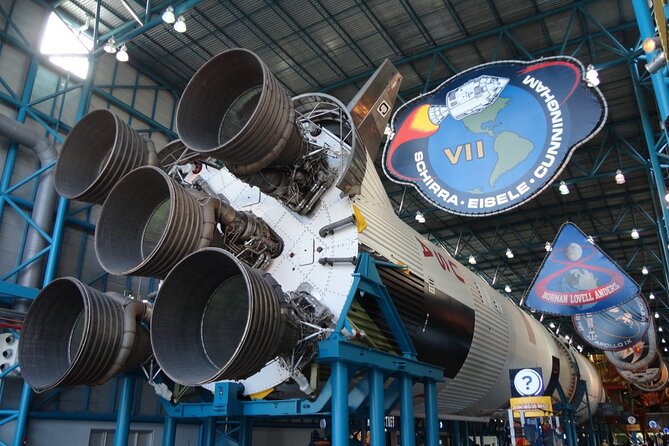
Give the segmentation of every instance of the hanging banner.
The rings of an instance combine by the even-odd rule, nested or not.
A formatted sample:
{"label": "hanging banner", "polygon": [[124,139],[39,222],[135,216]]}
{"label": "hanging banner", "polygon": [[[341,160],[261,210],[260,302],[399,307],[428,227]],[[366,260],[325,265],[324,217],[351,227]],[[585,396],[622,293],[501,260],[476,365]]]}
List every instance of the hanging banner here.
{"label": "hanging banner", "polygon": [[[656,340],[654,324],[651,322],[649,327],[642,339],[630,347],[617,351],[606,351],[604,352],[608,360],[618,369],[619,373],[625,370],[632,371],[642,371],[650,366],[652,362],[656,359],[657,353]],[[630,379],[631,375],[629,375],[622,378]]]}
{"label": "hanging banner", "polygon": [[575,148],[587,141],[602,128],[607,116],[606,103],[600,91],[586,82],[582,64],[574,58],[561,56],[533,61],[500,61],[474,67],[452,77],[427,94],[422,95],[405,104],[396,111],[391,121],[392,133],[384,149],[383,166],[387,176],[394,182],[414,186],[426,199],[439,208],[458,215],[481,216],[495,214],[517,207],[546,188],[562,170]]}
{"label": "hanging banner", "polygon": [[552,246],[552,251],[548,253],[523,299],[525,305],[540,312],[561,315],[570,315],[600,312],[628,301],[639,294],[639,286],[621,268],[593,243],[589,242],[587,236],[573,223],[565,223],[560,229]]}
{"label": "hanging banner", "polygon": [[584,341],[592,346],[601,350],[617,351],[631,346],[642,339],[650,324],[649,311],[646,300],[638,294],[635,298],[621,305],[610,308],[606,311],[572,316],[572,322],[578,334]]}

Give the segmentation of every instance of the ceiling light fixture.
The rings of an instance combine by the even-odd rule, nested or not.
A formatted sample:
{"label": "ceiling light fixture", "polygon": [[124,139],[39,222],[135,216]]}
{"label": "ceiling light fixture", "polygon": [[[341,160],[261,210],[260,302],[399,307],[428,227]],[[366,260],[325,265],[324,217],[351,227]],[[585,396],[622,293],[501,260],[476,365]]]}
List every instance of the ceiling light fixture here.
{"label": "ceiling light fixture", "polygon": [[585,78],[589,86],[594,87],[598,86],[600,84],[600,80],[598,76],[598,72],[592,64],[588,65],[586,71]]}
{"label": "ceiling light fixture", "polygon": [[468,261],[471,265],[475,265],[477,263],[476,258],[472,255],[470,255],[468,259]]}
{"label": "ceiling light fixture", "polygon": [[117,49],[116,47],[116,43],[113,37],[112,36],[105,44],[103,48],[106,53],[112,54],[116,53]]}
{"label": "ceiling light fixture", "polygon": [[510,259],[514,257],[514,254],[510,248],[507,248],[505,253],[506,257]]}
{"label": "ceiling light fixture", "polygon": [[655,312],[654,314],[654,318],[656,319],[660,319],[658,318],[660,317],[658,312]]}
{"label": "ceiling light fixture", "polygon": [[593,236],[589,235],[587,236],[587,240],[590,244],[594,244],[594,240]]}
{"label": "ceiling light fixture", "polygon": [[637,229],[635,228],[633,228],[630,234],[631,238],[637,240],[635,239],[639,239],[640,235]]}
{"label": "ceiling light fixture", "polygon": [[570,338],[570,336],[568,335],[566,335],[564,336],[565,340],[569,340]]}
{"label": "ceiling light fixture", "polygon": [[661,48],[661,42],[659,36],[654,36],[656,37],[649,37],[644,40],[642,45],[643,49],[646,53],[650,53],[656,50],[657,49]]}
{"label": "ceiling light fixture", "polygon": [[555,328],[555,325],[552,321],[549,325],[550,328],[553,329]]}
{"label": "ceiling light fixture", "polygon": [[624,175],[620,169],[619,168],[616,172],[615,179],[616,183],[620,185],[625,184],[626,180]]}
{"label": "ceiling light fixture", "polygon": [[173,26],[175,31],[180,33],[184,33],[187,31],[187,27],[185,21],[184,15],[180,15],[176,21]]}
{"label": "ceiling light fixture", "polygon": [[546,252],[551,252],[552,250],[552,244],[550,242],[546,241],[544,248]]}
{"label": "ceiling light fixture", "polygon": [[643,266],[641,270],[642,275],[648,275],[649,271],[647,267],[645,266]]}
{"label": "ceiling light fixture", "polygon": [[126,44],[122,45],[118,52],[116,54],[116,59],[121,62],[127,62],[129,59]]}
{"label": "ceiling light fixture", "polygon": [[419,222],[420,223],[425,223],[426,220],[424,216],[420,211],[416,211],[415,220]]}
{"label": "ceiling light fixture", "polygon": [[166,23],[171,24],[175,22],[176,18],[174,13],[174,9],[172,6],[168,6],[162,15],[162,20]]}
{"label": "ceiling light fixture", "polygon": [[655,299],[655,295],[651,292],[649,295],[649,300],[653,300]]}
{"label": "ceiling light fixture", "polygon": [[582,345],[578,345],[577,348],[578,351],[581,352],[583,351],[583,347]]}
{"label": "ceiling light fixture", "polygon": [[559,191],[562,195],[566,195],[570,193],[570,192],[569,188],[565,182],[566,181],[561,181],[559,185]]}
{"label": "ceiling light fixture", "polygon": [[504,288],[505,292],[509,293],[511,292],[511,288],[508,284],[504,286],[506,287]]}
{"label": "ceiling light fixture", "polygon": [[663,330],[662,326],[659,326],[658,330],[659,332],[663,332]]}

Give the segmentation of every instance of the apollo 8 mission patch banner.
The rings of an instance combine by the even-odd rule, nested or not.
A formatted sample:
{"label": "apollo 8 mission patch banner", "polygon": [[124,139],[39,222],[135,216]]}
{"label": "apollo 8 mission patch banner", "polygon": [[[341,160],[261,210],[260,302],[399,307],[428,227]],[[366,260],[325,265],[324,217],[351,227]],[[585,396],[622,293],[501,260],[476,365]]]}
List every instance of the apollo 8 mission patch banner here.
{"label": "apollo 8 mission patch banner", "polygon": [[588,240],[587,236],[574,224],[566,223],[560,229],[550,251],[542,264],[524,298],[525,305],[538,311],[545,313],[564,315],[571,315],[600,312],[628,301],[638,295],[640,291],[639,286],[612,260],[598,247]]}
{"label": "apollo 8 mission patch banner", "polygon": [[398,109],[391,120],[392,132],[384,150],[384,170],[390,179],[401,184],[412,185],[428,200],[439,208],[458,215],[480,216],[498,213],[518,206],[546,188],[562,170],[574,149],[592,137],[603,125],[608,111],[600,90],[585,83],[583,66],[575,59],[568,57],[555,57],[528,62],[520,61],[503,61],[478,66],[455,75],[427,94],[419,96]]}

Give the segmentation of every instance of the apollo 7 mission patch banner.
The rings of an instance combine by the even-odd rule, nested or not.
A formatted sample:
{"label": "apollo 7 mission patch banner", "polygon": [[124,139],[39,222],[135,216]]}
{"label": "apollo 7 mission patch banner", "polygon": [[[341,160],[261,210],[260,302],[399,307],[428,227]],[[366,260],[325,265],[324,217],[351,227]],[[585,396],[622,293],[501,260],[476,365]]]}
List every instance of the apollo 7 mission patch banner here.
{"label": "apollo 7 mission patch banner", "polygon": [[573,223],[565,223],[560,229],[550,251],[538,271],[524,298],[524,305],[544,313],[564,315],[572,315],[588,313],[597,313],[626,302],[637,296],[640,291],[638,284],[597,246]]}
{"label": "apollo 7 mission patch banner", "polygon": [[425,198],[441,209],[460,215],[477,216],[495,214],[518,206],[546,188],[561,171],[574,149],[597,133],[604,124],[607,112],[605,101],[599,90],[585,82],[583,66],[575,58],[557,57],[528,62],[520,61],[496,62],[475,67],[454,76],[429,93],[418,97],[399,108],[391,119],[392,132],[384,150],[384,170],[391,180],[416,187]]}

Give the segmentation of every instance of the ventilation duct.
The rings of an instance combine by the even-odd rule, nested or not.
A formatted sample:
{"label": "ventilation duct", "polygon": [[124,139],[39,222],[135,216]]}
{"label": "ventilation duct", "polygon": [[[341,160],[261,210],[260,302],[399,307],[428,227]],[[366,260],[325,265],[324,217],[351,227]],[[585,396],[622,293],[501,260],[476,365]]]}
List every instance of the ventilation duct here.
{"label": "ventilation duct", "polygon": [[[42,168],[53,162],[58,158],[58,154],[52,143],[33,129],[10,118],[0,114],[0,133],[15,142],[30,149],[38,158]],[[53,170],[49,169],[41,174],[34,202],[32,218],[37,226],[47,233],[51,232],[54,212],[57,195],[54,187]],[[38,231],[31,227],[27,236],[24,249],[23,262],[37,255],[47,245],[47,241],[40,235]],[[19,284],[28,287],[37,288],[41,286],[42,261],[38,260],[29,265],[20,273]],[[30,302],[22,299],[16,302],[15,309],[22,312],[26,312]]]}

